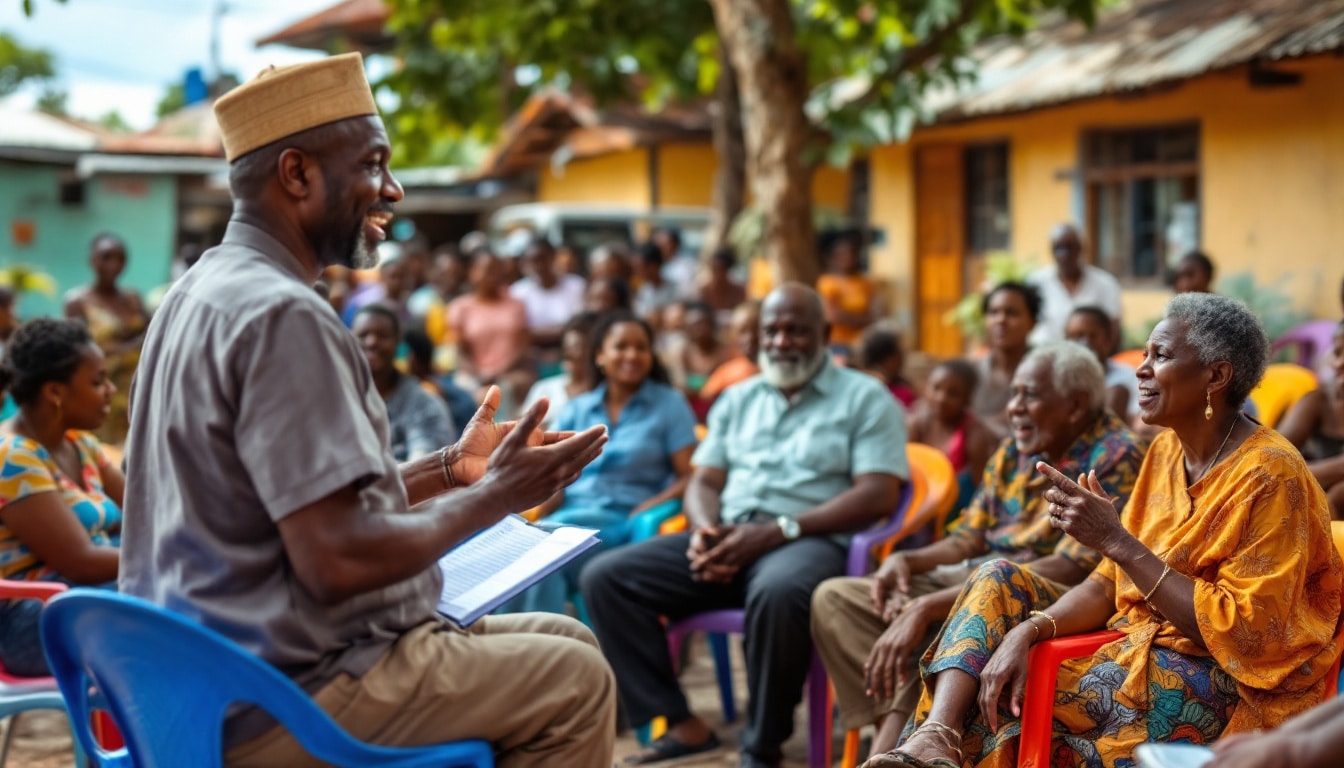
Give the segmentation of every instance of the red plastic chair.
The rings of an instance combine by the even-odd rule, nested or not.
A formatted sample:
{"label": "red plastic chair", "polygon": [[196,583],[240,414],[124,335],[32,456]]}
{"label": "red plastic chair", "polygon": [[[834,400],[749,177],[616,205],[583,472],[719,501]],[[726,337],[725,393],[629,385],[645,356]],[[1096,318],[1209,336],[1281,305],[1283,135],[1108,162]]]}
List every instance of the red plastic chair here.
{"label": "red plastic chair", "polygon": [[[0,716],[10,717],[10,723],[0,747],[0,766],[5,765],[13,735],[22,712],[43,709],[64,709],[64,701],[53,677],[21,677],[10,674],[0,664]],[[55,582],[0,580],[0,599],[35,599],[43,601],[65,590],[67,585]]]}
{"label": "red plastic chair", "polygon": [[[1024,698],[1017,768],[1046,768],[1049,764],[1054,701],[1059,667],[1064,660],[1090,655],[1104,645],[1122,636],[1120,632],[1107,630],[1098,632],[1062,638],[1037,644],[1031,650],[1028,661],[1029,676]],[[1326,676],[1327,684],[1324,700],[1338,696],[1341,661],[1337,658]],[[1334,520],[1332,524],[1332,538],[1337,549],[1344,558],[1344,522]]]}

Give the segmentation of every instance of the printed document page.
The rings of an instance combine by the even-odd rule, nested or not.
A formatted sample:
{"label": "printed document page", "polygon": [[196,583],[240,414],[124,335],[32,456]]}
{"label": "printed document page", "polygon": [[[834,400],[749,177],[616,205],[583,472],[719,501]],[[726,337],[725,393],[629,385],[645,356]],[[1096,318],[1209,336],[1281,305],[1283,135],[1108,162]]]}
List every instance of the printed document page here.
{"label": "printed document page", "polygon": [[444,582],[438,611],[463,626],[468,625],[598,543],[595,530],[563,526],[550,532],[530,525],[521,517],[510,515],[497,524],[469,539],[442,557],[439,562]]}

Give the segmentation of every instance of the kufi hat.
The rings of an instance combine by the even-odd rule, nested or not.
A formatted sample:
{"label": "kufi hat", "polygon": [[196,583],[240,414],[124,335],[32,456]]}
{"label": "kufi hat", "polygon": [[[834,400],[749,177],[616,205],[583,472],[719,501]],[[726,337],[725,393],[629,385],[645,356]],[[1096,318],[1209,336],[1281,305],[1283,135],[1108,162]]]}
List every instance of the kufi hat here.
{"label": "kufi hat", "polygon": [[226,157],[229,162],[268,144],[311,128],[348,118],[379,114],[368,84],[360,53],[347,53],[314,62],[263,70],[255,79],[232,90],[217,101],[214,110],[220,129]]}

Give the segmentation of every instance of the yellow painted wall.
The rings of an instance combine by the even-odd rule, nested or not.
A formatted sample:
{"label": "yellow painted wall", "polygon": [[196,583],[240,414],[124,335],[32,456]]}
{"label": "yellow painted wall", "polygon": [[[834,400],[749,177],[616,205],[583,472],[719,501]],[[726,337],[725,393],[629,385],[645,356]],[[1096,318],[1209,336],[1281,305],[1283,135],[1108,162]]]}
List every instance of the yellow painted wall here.
{"label": "yellow painted wall", "polygon": [[717,168],[717,159],[712,143],[703,142],[699,143],[661,144],[656,149],[659,161],[658,202],[664,206],[707,206],[711,203],[714,174]]}
{"label": "yellow painted wall", "polygon": [[[537,198],[539,202],[599,202],[645,206],[650,204],[648,148],[638,148],[615,153],[572,161],[557,174],[549,165],[540,171]],[[711,142],[695,143],[670,143],[659,145],[656,150],[658,161],[658,204],[664,206],[710,206],[712,198],[713,175],[717,167],[717,158]],[[814,174],[812,186],[813,201],[816,205],[843,214],[848,213],[850,186],[849,170],[823,165]]]}
{"label": "yellow painted wall", "polygon": [[[914,149],[925,142],[977,142],[1007,139],[1010,145],[1011,251],[1028,260],[1046,263],[1048,230],[1059,221],[1082,218],[1083,191],[1073,182],[1083,130],[1197,121],[1201,124],[1201,242],[1223,275],[1251,270],[1259,283],[1289,275],[1285,285],[1300,308],[1321,317],[1338,317],[1340,281],[1344,274],[1344,59],[1320,57],[1276,66],[1303,74],[1300,86],[1252,90],[1243,70],[1211,74],[1150,96],[1100,99],[1017,115],[918,130],[909,143],[879,147],[872,154],[872,208],[874,225],[886,228],[889,244],[874,252],[873,271],[897,285],[897,307],[913,307],[912,281],[915,261],[913,181],[910,170]],[[1124,311],[1127,324],[1158,315],[1169,294],[1163,290],[1126,290]],[[914,315],[904,308],[896,316],[906,322]]]}
{"label": "yellow painted wall", "polygon": [[576,160],[566,164],[558,173],[548,164],[538,171],[537,202],[566,202],[607,203],[638,206],[649,206],[650,194],[647,150],[642,147],[595,157]]}

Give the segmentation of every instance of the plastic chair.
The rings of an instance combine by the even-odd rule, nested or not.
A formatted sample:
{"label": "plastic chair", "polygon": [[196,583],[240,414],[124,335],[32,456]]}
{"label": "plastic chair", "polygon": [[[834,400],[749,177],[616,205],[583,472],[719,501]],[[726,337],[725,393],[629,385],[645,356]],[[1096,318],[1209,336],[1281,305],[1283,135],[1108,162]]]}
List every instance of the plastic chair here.
{"label": "plastic chair", "polygon": [[[896,549],[920,546],[942,537],[947,517],[954,507],[960,491],[955,471],[945,454],[931,446],[919,443],[908,443],[907,454],[912,470],[912,513],[907,518],[900,533],[888,540],[879,553],[879,562]],[[852,768],[858,764],[858,752],[860,741],[860,731],[856,729],[846,732],[840,765],[844,768]]]}
{"label": "plastic chair", "polygon": [[[742,610],[733,609],[708,612],[694,615],[670,625],[668,629],[669,650],[675,665],[680,657],[680,647],[686,634],[696,631],[707,631],[715,660],[717,678],[725,720],[731,722],[737,717],[725,634],[743,634],[744,614]],[[808,751],[810,768],[828,768],[831,764],[832,705],[829,681],[819,657],[814,650],[809,670],[807,694],[809,732]],[[873,554],[880,551],[888,540],[903,530],[906,516],[910,513],[914,482],[903,484],[901,499],[892,515],[880,525],[854,535],[850,542],[846,573],[855,576],[863,575],[870,570]],[[910,474],[915,475],[917,470],[912,461]]]}
{"label": "plastic chair", "polygon": [[912,469],[912,481],[915,485],[915,495],[911,503],[911,511],[900,533],[888,540],[878,554],[879,562],[896,549],[921,546],[941,538],[949,515],[956,504],[960,490],[955,470],[943,451],[921,443],[908,443],[907,456]]}
{"label": "plastic chair", "polygon": [[1111,356],[1111,361],[1137,369],[1141,366],[1146,356],[1146,352],[1140,348],[1135,350],[1127,350],[1119,352]]}
{"label": "plastic chair", "polygon": [[1278,363],[1267,366],[1264,376],[1259,384],[1250,394],[1250,399],[1255,405],[1259,421],[1266,426],[1274,427],[1285,413],[1304,395],[1317,389],[1319,384],[1314,372],[1299,365],[1288,363]]}
{"label": "plastic chair", "polygon": [[214,632],[144,600],[101,590],[75,589],[52,598],[42,616],[42,637],[49,664],[66,698],[73,723],[89,724],[91,688],[96,687],[127,745],[112,752],[96,745],[89,727],[76,727],[76,739],[102,768],[219,768],[223,765],[222,726],[227,708],[236,702],[257,704],[277,719],[316,759],[339,766],[378,766],[390,768],[494,768],[490,743],[479,739],[417,748],[393,748],[370,745],[354,740],[291,681],[267,663]]}
{"label": "plastic chair", "polygon": [[[1018,768],[1046,768],[1050,765],[1051,729],[1058,672],[1061,663],[1068,659],[1090,655],[1106,644],[1123,636],[1121,632],[1105,630],[1097,632],[1051,640],[1033,646],[1028,657],[1029,675],[1024,697],[1021,722],[1021,733],[1018,751]],[[1327,684],[1324,699],[1335,698],[1344,682],[1340,659],[1336,659],[1326,676]],[[1335,521],[1331,523],[1333,543],[1344,558],[1344,522]]]}
{"label": "plastic chair", "polygon": [[1271,343],[1270,352],[1271,358],[1280,351],[1288,347],[1296,347],[1295,364],[1315,370],[1323,357],[1328,353],[1332,345],[1332,337],[1339,325],[1338,321],[1324,320],[1315,320],[1298,326],[1281,335]]}
{"label": "plastic chair", "polygon": [[[6,764],[12,738],[22,713],[35,710],[67,710],[54,677],[20,677],[9,674],[0,664],[0,719],[11,718],[10,723],[0,747],[0,767]],[[0,580],[0,599],[32,599],[45,600],[67,589],[67,585],[57,582]],[[76,738],[74,746],[76,765],[83,765],[83,753]]]}

